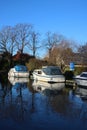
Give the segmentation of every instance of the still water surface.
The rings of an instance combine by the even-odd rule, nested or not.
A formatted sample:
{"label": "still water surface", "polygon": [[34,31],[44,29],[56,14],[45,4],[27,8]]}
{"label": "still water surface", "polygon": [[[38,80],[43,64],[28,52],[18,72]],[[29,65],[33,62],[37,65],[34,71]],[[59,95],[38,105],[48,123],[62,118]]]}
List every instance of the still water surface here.
{"label": "still water surface", "polygon": [[73,130],[77,129],[82,130],[87,130],[87,100],[86,98],[87,94],[87,90],[79,88],[73,89],[73,87],[68,87],[64,85],[66,84],[57,84],[59,83],[54,84],[50,84],[42,82],[38,82],[32,81],[28,79],[11,79],[7,80],[1,79],[0,84],[0,130],[27,130],[27,129],[31,130],[35,129],[42,130],[49,130],[47,129],[54,130],[64,130],[66,129]]}

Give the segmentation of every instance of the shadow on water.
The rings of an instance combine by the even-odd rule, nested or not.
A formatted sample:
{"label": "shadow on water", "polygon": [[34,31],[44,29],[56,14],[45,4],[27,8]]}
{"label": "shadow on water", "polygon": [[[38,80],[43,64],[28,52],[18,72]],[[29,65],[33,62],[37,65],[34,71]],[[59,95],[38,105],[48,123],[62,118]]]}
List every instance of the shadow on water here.
{"label": "shadow on water", "polygon": [[[61,129],[61,130],[68,129],[72,129],[70,130],[77,129],[87,129],[87,104],[86,100],[84,101],[81,96],[77,96],[77,92],[81,94],[82,90],[78,90],[80,91],[78,92],[77,88],[73,90],[73,88],[66,87],[64,83],[58,83],[52,84],[44,82],[38,82],[30,80],[27,78],[11,78],[13,77],[9,78],[5,81],[0,79],[0,129],[6,129],[13,130],[11,129],[18,130],[23,130],[27,129],[34,130],[32,129],[45,130],[50,129],[54,130]],[[87,90],[83,93],[87,94]]]}

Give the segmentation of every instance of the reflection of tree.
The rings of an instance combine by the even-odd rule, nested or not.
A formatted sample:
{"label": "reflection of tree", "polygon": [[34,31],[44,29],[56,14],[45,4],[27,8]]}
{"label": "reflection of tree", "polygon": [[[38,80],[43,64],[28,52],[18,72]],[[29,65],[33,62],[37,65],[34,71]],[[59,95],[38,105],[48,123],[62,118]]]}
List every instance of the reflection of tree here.
{"label": "reflection of tree", "polygon": [[74,95],[73,94],[72,92],[70,95],[70,91],[68,96],[64,91],[64,93],[57,95],[51,98],[51,100],[49,100],[50,104],[51,105],[53,110],[65,117],[67,117],[71,119],[78,119],[87,120],[87,114],[84,114],[87,112],[87,108],[86,110],[87,107],[87,104],[83,105],[85,103],[81,103],[83,102],[79,99],[76,99],[78,98]]}
{"label": "reflection of tree", "polygon": [[[28,89],[27,85],[28,86],[30,86],[26,83],[15,83],[17,84],[13,85],[12,90],[12,100],[11,109],[9,108],[7,108],[11,110],[9,114],[11,114],[12,118],[17,121],[19,121],[19,122],[24,120],[27,115],[29,114],[30,117],[31,115],[35,110],[34,102],[35,100],[34,93],[32,92],[27,91]],[[29,95],[26,95],[26,92],[30,92],[28,93],[27,94]]]}
{"label": "reflection of tree", "polygon": [[[32,91],[28,90],[28,87],[30,84],[26,82],[24,83],[16,83],[16,84],[12,86],[10,83],[9,81],[7,84],[1,83],[0,86],[0,105],[1,103],[0,108],[0,113],[3,113],[0,115],[0,119],[2,115],[3,118],[11,118],[15,121],[19,121],[19,122],[24,120],[27,115],[28,115],[28,113],[31,118],[31,114],[35,111],[35,107],[34,103],[35,99],[34,92],[30,92]],[[31,85],[30,87],[32,87]]]}
{"label": "reflection of tree", "polygon": [[32,114],[35,110],[35,107],[34,102],[35,98],[34,93],[32,93],[32,97],[31,106],[31,110],[30,110]]}
{"label": "reflection of tree", "polygon": [[4,81],[3,78],[0,77],[0,100],[1,98],[3,105],[4,103],[5,97],[6,97],[9,92],[10,92],[12,87],[9,83]]}
{"label": "reflection of tree", "polygon": [[51,104],[53,108],[56,112],[66,114],[67,110],[67,106],[69,103],[68,96],[63,95],[59,94],[60,95],[57,95],[51,99]]}
{"label": "reflection of tree", "polygon": [[19,97],[20,108],[20,112],[17,113],[21,114],[19,116],[22,121],[24,118],[24,114],[23,101],[22,90],[20,86],[20,91],[19,95],[18,99]]}
{"label": "reflection of tree", "polygon": [[13,94],[14,94],[14,90],[15,88],[15,92],[16,92],[14,96],[15,96],[14,99],[15,97],[14,102],[14,103],[16,107],[15,106],[16,113],[16,117],[13,117],[17,120],[22,120],[20,121],[24,120],[24,112],[26,111],[25,106],[24,108],[25,103],[23,99],[23,92],[22,92],[26,87],[27,84],[25,83],[16,83],[14,86],[13,90]]}
{"label": "reflection of tree", "polygon": [[2,118],[9,117],[11,117],[15,119],[15,120],[19,119],[17,120],[23,120],[24,110],[23,104],[24,106],[23,102],[23,98],[22,91],[25,87],[25,83],[24,85],[22,84],[21,86],[17,86],[15,95],[14,94],[14,87],[10,84],[8,84],[9,82],[7,84],[7,85],[2,83],[1,81],[0,88],[0,110],[2,114],[1,113]]}
{"label": "reflection of tree", "polygon": [[31,79],[28,86],[30,93],[31,91],[31,109],[30,110],[32,114],[35,110],[35,104],[34,106],[35,102],[35,92],[32,86],[32,82]]}
{"label": "reflection of tree", "polygon": [[7,105],[7,100],[5,99],[7,99],[10,92],[12,88],[12,86],[8,83],[6,79],[4,81],[5,76],[4,78],[4,74],[3,76],[0,76],[0,118],[2,118],[2,119],[7,116],[8,112],[6,111],[6,107],[8,104]]}

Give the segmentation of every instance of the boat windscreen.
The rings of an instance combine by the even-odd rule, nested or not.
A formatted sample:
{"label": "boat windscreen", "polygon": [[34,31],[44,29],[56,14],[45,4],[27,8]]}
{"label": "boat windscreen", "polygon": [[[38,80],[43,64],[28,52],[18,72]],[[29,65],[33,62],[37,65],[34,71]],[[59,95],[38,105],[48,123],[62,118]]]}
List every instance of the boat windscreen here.
{"label": "boat windscreen", "polygon": [[60,69],[58,68],[43,68],[43,72],[47,75],[62,75],[62,73]]}
{"label": "boat windscreen", "polygon": [[83,73],[82,72],[81,77],[86,77],[87,79],[87,74]]}

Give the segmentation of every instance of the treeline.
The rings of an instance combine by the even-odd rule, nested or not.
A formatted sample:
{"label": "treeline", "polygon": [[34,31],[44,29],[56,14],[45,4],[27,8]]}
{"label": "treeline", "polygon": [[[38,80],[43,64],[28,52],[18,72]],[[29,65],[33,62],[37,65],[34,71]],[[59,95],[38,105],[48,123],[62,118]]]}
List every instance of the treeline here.
{"label": "treeline", "polygon": [[[4,56],[7,56],[9,62],[11,61],[11,57],[17,52],[20,51],[21,53],[21,54],[25,52],[31,54],[35,57],[37,57],[37,53],[39,50],[41,54],[44,49],[46,53],[44,56],[44,60],[46,60],[52,63],[54,63],[58,65],[69,64],[69,62],[74,61],[72,62],[77,62],[77,64],[86,64],[87,62],[87,57],[86,59],[87,51],[87,43],[85,43],[82,45],[79,43],[77,43],[74,41],[66,39],[64,36],[54,32],[54,33],[47,31],[43,38],[42,37],[40,33],[35,30],[33,25],[31,24],[21,24],[21,23],[14,26],[6,26],[1,28],[0,31],[0,54],[7,54]],[[6,55],[9,54],[10,56]]]}

